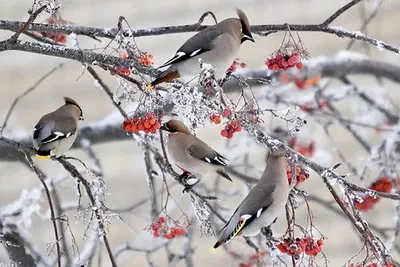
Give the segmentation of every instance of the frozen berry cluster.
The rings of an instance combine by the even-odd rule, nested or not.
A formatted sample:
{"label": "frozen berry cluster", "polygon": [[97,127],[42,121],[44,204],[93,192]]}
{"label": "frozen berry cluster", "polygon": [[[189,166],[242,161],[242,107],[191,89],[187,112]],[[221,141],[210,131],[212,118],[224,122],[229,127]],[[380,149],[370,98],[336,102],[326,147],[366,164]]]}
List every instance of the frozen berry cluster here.
{"label": "frozen berry cluster", "polygon": [[182,236],[186,234],[186,230],[184,228],[180,227],[170,227],[169,224],[164,216],[160,216],[156,221],[152,223],[151,227],[152,235],[157,238],[161,237],[167,239],[172,239],[176,237]]}
{"label": "frozen berry cluster", "polygon": [[236,58],[232,64],[228,69],[226,72],[235,72],[238,68],[238,67],[242,68],[246,68],[246,64],[242,62],[241,63],[239,58]]}
{"label": "frozen berry cluster", "polygon": [[[362,200],[356,199],[355,200],[355,206],[361,211],[367,211],[373,209],[375,206],[381,199],[380,197],[375,197],[367,195],[362,198]],[[392,190],[392,183],[389,177],[385,176],[380,178],[370,185],[369,189],[371,189],[380,192],[386,193],[390,193]]]}
{"label": "frozen berry cluster", "polygon": [[303,68],[303,64],[301,61],[301,56],[300,52],[296,51],[292,52],[292,53],[284,51],[278,51],[275,56],[271,56],[270,58],[265,60],[265,65],[271,70],[286,70],[293,67],[298,67],[296,68],[301,69]]}
{"label": "frozen berry cluster", "polygon": [[159,122],[152,112],[148,112],[142,117],[134,117],[131,119],[126,119],[123,123],[123,130],[127,131],[128,132],[136,133],[140,131],[147,133],[151,133],[153,134],[157,132],[157,131],[160,127],[161,126]]}
{"label": "frozen berry cluster", "polygon": [[299,256],[303,253],[310,256],[315,256],[322,251],[323,241],[322,239],[316,240],[315,240],[311,237],[307,237],[305,238],[297,238],[294,240],[287,238],[277,245],[278,250],[281,252],[286,254],[290,256]]}
{"label": "frozen berry cluster", "polygon": [[[303,182],[307,179],[309,178],[309,174],[307,170],[303,169],[298,166],[295,167],[296,179],[296,186],[297,186]],[[286,170],[289,184],[291,184],[292,178],[293,177],[290,166],[288,166]]]}

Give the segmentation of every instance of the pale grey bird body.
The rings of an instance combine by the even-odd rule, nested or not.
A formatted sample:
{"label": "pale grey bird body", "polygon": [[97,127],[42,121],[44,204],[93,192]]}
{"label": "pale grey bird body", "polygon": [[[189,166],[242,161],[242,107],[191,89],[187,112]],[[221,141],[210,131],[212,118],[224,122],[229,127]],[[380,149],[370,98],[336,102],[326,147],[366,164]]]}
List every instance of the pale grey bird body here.
{"label": "pale grey bird body", "polygon": [[34,128],[32,136],[33,145],[37,151],[36,156],[40,158],[48,158],[53,157],[58,158],[71,148],[76,138],[77,124],[78,120],[83,120],[83,115],[80,106],[72,99],[64,96],[65,104],[56,110],[43,116],[39,121]]}
{"label": "pale grey bird body", "polygon": [[162,125],[161,129],[169,132],[169,135],[167,143],[167,148],[175,164],[184,171],[203,176],[211,172],[215,172],[221,176],[231,181],[232,181],[228,174],[225,171],[226,161],[225,163],[226,158],[221,155],[205,143],[193,135],[185,125],[181,121],[175,120],[171,120]]}
{"label": "pale grey bird body", "polygon": [[203,62],[210,64],[215,68],[215,78],[222,78],[226,71],[231,65],[236,58],[238,54],[240,46],[244,41],[249,40],[254,42],[250,29],[250,25],[246,15],[242,10],[237,9],[238,18],[229,18],[222,21],[199,32],[188,40],[179,48],[174,57],[158,68],[171,66],[159,75],[151,84],[151,86],[177,78],[182,78],[186,82],[198,75],[200,71],[198,62],[201,57]]}
{"label": "pale grey bird body", "polygon": [[267,161],[267,165],[259,181],[237,208],[228,222],[222,229],[219,234],[219,239],[212,249],[215,249],[221,245],[228,242],[237,235],[252,236],[257,235],[260,231],[262,227],[266,227],[272,224],[277,217],[285,208],[289,194],[289,185],[286,170],[286,159],[284,153],[280,151],[271,152]]}

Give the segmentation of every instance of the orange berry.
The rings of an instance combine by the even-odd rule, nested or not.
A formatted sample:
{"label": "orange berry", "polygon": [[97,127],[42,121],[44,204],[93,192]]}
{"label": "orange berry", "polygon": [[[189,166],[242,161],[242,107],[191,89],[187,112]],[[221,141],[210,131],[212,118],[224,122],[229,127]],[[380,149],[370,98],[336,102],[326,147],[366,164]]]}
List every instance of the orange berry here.
{"label": "orange berry", "polygon": [[156,118],[151,118],[150,120],[149,118],[149,123],[152,125],[156,125],[154,124],[158,121],[157,120]]}
{"label": "orange berry", "polygon": [[150,121],[146,121],[143,123],[145,128],[148,129],[152,127],[152,125],[148,122]]}
{"label": "orange berry", "polygon": [[221,123],[221,119],[220,116],[216,116],[214,119],[214,123],[216,124],[220,124]]}
{"label": "orange berry", "polygon": [[174,237],[174,236],[171,232],[167,232],[164,236],[164,238],[169,239],[173,239]]}
{"label": "orange berry", "polygon": [[137,126],[139,131],[141,131],[145,130],[145,127],[143,123],[139,123]]}
{"label": "orange berry", "polygon": [[138,131],[138,126],[135,124],[131,124],[131,131],[135,133]]}

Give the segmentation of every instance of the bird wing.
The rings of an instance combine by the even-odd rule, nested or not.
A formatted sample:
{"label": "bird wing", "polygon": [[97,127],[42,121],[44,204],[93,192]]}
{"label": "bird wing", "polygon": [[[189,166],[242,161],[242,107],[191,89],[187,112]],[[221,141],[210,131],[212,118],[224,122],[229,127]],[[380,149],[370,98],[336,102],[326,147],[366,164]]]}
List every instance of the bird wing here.
{"label": "bird wing", "polygon": [[227,160],[227,159],[214,150],[209,147],[209,146],[202,142],[198,142],[200,143],[193,144],[189,146],[186,150],[188,154],[194,158],[205,162],[214,165],[225,166],[227,165],[225,161],[223,160]]}
{"label": "bird wing", "polygon": [[[41,120],[35,125],[33,132],[33,138],[43,144],[47,144],[70,136],[76,132],[76,123],[74,119],[69,117],[57,117],[51,114],[46,114],[48,115],[43,116]],[[57,124],[57,118],[63,123],[58,122]]]}
{"label": "bird wing", "polygon": [[172,64],[177,63],[182,61],[199,55],[205,52],[210,51],[213,47],[213,42],[216,38],[222,34],[222,32],[213,26],[211,26],[193,36],[184,43],[176,52],[175,56],[158,68],[162,68]]}
{"label": "bird wing", "polygon": [[[235,211],[229,220],[221,230],[218,234],[219,239],[213,247],[215,249],[221,245],[228,242],[233,238],[239,234],[244,228],[262,215],[264,211],[268,209],[273,203],[273,199],[271,196],[276,188],[276,184],[272,184],[265,188],[254,188],[250,192]],[[260,198],[259,195],[260,194],[264,195],[265,197]]]}

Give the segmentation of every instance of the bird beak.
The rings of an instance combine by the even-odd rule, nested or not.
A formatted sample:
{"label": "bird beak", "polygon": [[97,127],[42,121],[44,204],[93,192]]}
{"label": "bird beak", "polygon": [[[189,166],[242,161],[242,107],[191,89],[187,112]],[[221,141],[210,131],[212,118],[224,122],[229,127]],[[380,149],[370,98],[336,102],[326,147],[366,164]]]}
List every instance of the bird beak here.
{"label": "bird beak", "polygon": [[84,121],[84,117],[82,116],[80,116],[79,119],[80,120]]}

